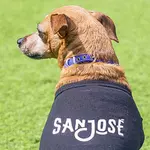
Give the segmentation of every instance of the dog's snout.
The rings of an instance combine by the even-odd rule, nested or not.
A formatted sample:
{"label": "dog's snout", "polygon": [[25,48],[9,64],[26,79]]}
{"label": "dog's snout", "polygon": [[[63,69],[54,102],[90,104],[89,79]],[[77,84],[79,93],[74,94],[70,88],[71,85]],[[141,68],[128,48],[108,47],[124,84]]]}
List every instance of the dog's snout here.
{"label": "dog's snout", "polygon": [[20,38],[17,40],[17,43],[20,47],[22,43],[23,43],[24,39],[25,38]]}

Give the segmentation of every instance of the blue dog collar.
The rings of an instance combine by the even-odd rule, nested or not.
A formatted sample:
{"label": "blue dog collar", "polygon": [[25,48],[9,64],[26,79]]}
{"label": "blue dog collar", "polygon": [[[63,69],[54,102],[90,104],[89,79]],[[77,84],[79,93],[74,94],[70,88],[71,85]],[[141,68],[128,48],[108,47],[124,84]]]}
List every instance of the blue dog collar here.
{"label": "blue dog collar", "polygon": [[[82,55],[78,55],[70,58],[66,60],[66,61],[64,65],[65,68],[70,66],[74,64],[89,63],[94,61],[94,58],[87,54],[80,54]],[[109,61],[105,63],[112,64],[116,64],[112,61]],[[96,60],[96,62],[105,62],[102,60]]]}

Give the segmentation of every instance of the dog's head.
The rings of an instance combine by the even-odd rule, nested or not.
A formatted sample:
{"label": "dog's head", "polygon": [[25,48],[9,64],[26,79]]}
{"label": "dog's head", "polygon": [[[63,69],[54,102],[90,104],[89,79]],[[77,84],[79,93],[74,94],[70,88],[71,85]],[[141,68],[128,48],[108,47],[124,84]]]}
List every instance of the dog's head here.
{"label": "dog's head", "polygon": [[[89,11],[82,8],[78,6],[64,6],[66,7],[59,8],[54,11],[50,14],[46,16],[44,20],[41,23],[37,25],[37,32],[34,33],[19,39],[17,42],[22,52],[26,55],[31,58],[39,59],[44,58],[60,58],[62,62],[68,57],[72,54],[81,51],[80,53],[90,53],[93,55],[98,55],[97,51],[101,50],[102,51],[106,49],[112,50],[111,40],[118,41],[116,34],[115,26],[112,20],[107,16],[99,12]],[[95,52],[91,51],[93,50],[95,49]],[[102,56],[105,57],[107,56]]]}

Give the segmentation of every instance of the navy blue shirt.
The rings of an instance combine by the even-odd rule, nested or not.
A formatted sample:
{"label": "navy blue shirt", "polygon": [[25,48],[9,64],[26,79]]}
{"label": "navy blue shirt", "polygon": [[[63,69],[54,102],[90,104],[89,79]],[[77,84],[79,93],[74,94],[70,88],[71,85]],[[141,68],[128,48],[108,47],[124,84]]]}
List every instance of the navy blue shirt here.
{"label": "navy blue shirt", "polygon": [[40,146],[40,150],[139,150],[142,145],[144,141],[144,135],[142,125],[142,119],[134,101],[131,93],[128,88],[122,85],[106,81],[83,81],[66,85],[60,88],[56,93],[54,102],[42,135],[41,140]]}

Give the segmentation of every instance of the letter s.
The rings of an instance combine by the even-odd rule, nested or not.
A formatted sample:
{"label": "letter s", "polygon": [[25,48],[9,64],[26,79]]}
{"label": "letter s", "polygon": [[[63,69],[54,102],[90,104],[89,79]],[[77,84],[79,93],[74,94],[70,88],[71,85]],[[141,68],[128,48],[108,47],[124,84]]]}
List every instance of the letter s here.
{"label": "letter s", "polygon": [[109,122],[110,127],[108,127],[108,132],[114,134],[116,130],[115,125],[116,127],[116,121],[113,119],[109,119],[108,124]]}
{"label": "letter s", "polygon": [[53,129],[52,134],[58,134],[59,133],[61,129],[61,125],[57,123],[61,123],[61,118],[56,118],[54,122],[54,127],[57,129]]}

